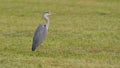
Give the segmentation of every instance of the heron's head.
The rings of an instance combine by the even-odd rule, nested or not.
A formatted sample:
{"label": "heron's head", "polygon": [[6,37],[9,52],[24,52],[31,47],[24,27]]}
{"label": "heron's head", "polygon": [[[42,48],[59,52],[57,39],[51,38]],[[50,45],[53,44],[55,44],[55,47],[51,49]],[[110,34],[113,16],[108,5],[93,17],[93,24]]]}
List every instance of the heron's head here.
{"label": "heron's head", "polygon": [[44,16],[48,16],[51,15],[50,12],[44,12]]}

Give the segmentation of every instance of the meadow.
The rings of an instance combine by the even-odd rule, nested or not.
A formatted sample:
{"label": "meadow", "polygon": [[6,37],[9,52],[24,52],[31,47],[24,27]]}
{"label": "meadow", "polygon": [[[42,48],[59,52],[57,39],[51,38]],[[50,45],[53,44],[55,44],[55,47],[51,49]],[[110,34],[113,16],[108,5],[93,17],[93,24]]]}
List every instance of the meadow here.
{"label": "meadow", "polygon": [[[120,0],[0,0],[0,68],[120,68]],[[38,25],[43,23],[45,22],[43,18],[42,17],[43,12],[44,12],[47,11],[51,12],[50,20],[50,24],[47,37],[46,38],[42,44],[37,48],[35,52],[31,52],[33,34]]]}

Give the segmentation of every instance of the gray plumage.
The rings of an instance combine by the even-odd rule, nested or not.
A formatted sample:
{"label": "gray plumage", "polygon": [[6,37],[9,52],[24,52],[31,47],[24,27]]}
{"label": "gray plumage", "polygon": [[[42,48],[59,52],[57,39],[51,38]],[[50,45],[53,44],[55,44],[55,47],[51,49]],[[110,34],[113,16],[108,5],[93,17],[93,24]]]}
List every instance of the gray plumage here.
{"label": "gray plumage", "polygon": [[32,46],[32,51],[36,51],[35,50],[38,46],[39,45],[42,43],[45,38],[46,37],[49,25],[49,18],[47,17],[51,14],[49,12],[45,12],[43,16],[43,17],[46,21],[46,23],[44,24],[39,25],[34,34]]}

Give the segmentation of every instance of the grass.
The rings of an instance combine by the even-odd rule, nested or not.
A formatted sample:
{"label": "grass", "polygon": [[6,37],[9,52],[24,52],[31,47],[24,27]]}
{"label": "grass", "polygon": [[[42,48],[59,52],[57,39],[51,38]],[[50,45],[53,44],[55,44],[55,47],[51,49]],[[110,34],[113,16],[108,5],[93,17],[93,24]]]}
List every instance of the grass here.
{"label": "grass", "polygon": [[[0,0],[0,68],[53,68],[120,68],[120,10],[119,5],[120,7],[120,1],[118,0],[62,0],[58,1],[58,0],[53,1],[51,0],[45,0],[41,1],[37,0]],[[50,17],[50,21],[51,21],[47,37],[44,41],[41,46],[39,46],[35,52],[31,51],[32,38],[35,30],[39,24],[40,24],[45,21],[41,18],[43,11],[49,11],[53,14]]]}

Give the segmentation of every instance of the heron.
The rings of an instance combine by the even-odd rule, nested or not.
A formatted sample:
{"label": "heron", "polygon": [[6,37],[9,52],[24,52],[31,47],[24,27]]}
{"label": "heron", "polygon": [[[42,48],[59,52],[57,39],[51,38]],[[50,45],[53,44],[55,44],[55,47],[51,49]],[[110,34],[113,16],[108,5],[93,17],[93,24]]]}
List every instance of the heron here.
{"label": "heron", "polygon": [[45,38],[47,34],[50,21],[49,20],[48,16],[51,15],[49,12],[44,12],[43,17],[45,19],[46,23],[44,24],[40,24],[37,28],[34,34],[32,46],[32,51],[36,51],[35,50],[39,45],[41,45],[41,44]]}

